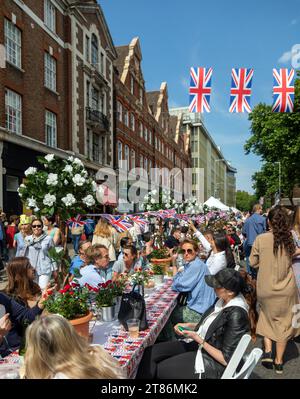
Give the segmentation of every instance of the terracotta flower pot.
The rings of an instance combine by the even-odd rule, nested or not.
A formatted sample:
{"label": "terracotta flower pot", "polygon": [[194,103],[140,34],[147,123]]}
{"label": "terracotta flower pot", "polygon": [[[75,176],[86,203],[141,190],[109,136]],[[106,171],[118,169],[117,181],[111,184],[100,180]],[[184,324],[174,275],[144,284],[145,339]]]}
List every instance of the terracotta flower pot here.
{"label": "terracotta flower pot", "polygon": [[86,316],[79,318],[71,320],[68,321],[74,326],[74,327],[77,333],[81,336],[86,338],[87,340],[89,337],[89,321],[92,319],[93,315],[90,311]]}
{"label": "terracotta flower pot", "polygon": [[150,261],[150,263],[156,264],[160,264],[164,265],[165,271],[164,275],[165,274],[167,274],[167,271],[170,266],[172,262],[172,257],[168,257],[170,258],[166,258],[160,259],[152,258]]}

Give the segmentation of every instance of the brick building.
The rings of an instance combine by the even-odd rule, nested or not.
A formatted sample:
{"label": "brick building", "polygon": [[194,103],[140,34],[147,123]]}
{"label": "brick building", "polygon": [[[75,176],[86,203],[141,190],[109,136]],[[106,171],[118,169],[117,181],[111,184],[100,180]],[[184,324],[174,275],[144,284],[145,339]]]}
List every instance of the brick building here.
{"label": "brick building", "polygon": [[0,69],[0,205],[9,213],[23,211],[16,191],[24,176],[24,171],[30,166],[36,166],[36,156],[51,153],[61,157],[75,155],[83,160],[88,169],[95,172],[102,166],[113,166],[113,64],[116,54],[110,34],[101,9],[96,0],[92,1],[57,0],[3,0],[0,10],[0,45],[5,46],[6,58],[5,68]]}
{"label": "brick building", "polygon": [[[167,187],[171,181],[170,189],[180,192],[180,182],[169,176],[168,171],[176,167],[182,169],[190,167],[189,135],[180,135],[178,117],[170,117],[168,106],[168,100],[167,83],[162,83],[159,91],[146,92],[145,83],[141,66],[142,54],[138,37],[134,38],[129,45],[116,47],[118,57],[115,63],[115,76],[114,80],[115,98],[115,119],[116,147],[115,168],[118,172],[120,177],[119,188],[120,201],[127,199],[127,191],[130,185],[135,183],[138,175],[141,192],[141,197],[149,190],[152,182],[152,188]],[[132,206],[119,204],[119,211],[132,210],[138,210],[141,205]],[[160,168],[161,174],[155,173],[153,168]],[[129,183],[125,182],[128,171],[128,177]]]}

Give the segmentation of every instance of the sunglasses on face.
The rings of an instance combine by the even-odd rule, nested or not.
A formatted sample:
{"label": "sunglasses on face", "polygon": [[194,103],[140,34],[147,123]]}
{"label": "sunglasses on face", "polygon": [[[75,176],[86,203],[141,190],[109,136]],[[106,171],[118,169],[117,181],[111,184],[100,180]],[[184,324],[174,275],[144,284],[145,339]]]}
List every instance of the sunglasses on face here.
{"label": "sunglasses on face", "polygon": [[194,251],[193,249],[188,249],[186,250],[182,249],[182,253],[191,255],[192,253],[193,255]]}
{"label": "sunglasses on face", "polygon": [[125,253],[124,252],[123,256],[129,256],[131,254]]}
{"label": "sunglasses on face", "polygon": [[32,225],[32,228],[42,228],[42,225]]}

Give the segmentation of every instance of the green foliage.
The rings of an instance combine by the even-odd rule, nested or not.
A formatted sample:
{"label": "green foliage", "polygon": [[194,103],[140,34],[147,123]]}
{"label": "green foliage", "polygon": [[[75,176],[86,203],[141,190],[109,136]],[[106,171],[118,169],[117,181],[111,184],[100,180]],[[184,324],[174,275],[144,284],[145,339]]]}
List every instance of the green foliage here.
{"label": "green foliage", "polygon": [[71,320],[82,317],[88,314],[89,310],[88,303],[89,294],[89,290],[85,287],[81,288],[77,286],[66,285],[63,289],[58,292],[55,292],[48,296],[45,302],[45,309],[50,313],[59,314],[66,318],[66,319]]}
{"label": "green foliage", "polygon": [[151,264],[151,269],[154,275],[164,275],[165,269],[165,265],[163,264]]}
{"label": "green foliage", "polygon": [[96,202],[93,193],[96,189],[96,185],[90,177],[84,167],[83,163],[78,158],[70,157],[67,160],[56,157],[51,153],[45,157],[38,157],[38,161],[41,165],[41,169],[30,167],[25,172],[26,180],[25,184],[21,184],[18,191],[23,203],[28,209],[32,209],[36,215],[40,216],[45,215],[59,215],[63,221],[78,214],[82,214],[95,205]]}
{"label": "green foliage", "polygon": [[236,208],[240,210],[241,211],[249,211],[257,201],[257,199],[255,195],[252,195],[245,191],[240,191],[239,189],[236,193]]}
{"label": "green foliage", "polygon": [[96,295],[95,300],[98,307],[108,307],[113,306],[115,302],[116,292],[116,288],[115,283],[110,280],[100,285],[99,286],[99,290],[97,294]]}
{"label": "green foliage", "polygon": [[169,252],[166,248],[162,248],[160,249],[156,249],[152,251],[148,258],[150,259],[148,260],[155,259],[162,259],[169,258]]}
{"label": "green foliage", "polygon": [[[251,130],[252,134],[250,138],[246,143],[244,147],[246,154],[253,153],[261,157],[264,163],[261,170],[253,175],[253,179],[255,191],[257,196],[273,196],[278,190],[278,174],[279,170],[277,162],[281,162],[281,192],[291,198],[292,192],[295,185],[300,183],[300,175],[299,173],[300,165],[300,79],[299,78],[295,80],[295,90],[294,113],[273,113],[271,106],[261,103],[257,105],[249,115],[249,119],[251,122]],[[300,71],[296,73],[300,78]]]}

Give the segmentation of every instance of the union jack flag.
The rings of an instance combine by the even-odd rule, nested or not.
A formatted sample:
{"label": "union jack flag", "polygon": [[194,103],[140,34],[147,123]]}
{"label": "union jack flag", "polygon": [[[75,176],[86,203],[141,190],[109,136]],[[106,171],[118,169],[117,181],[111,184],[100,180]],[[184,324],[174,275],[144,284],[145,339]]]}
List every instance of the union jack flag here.
{"label": "union jack flag", "polygon": [[81,221],[81,215],[77,215],[76,217],[73,217],[67,220],[67,224],[68,224],[70,228],[74,228],[82,226],[83,226],[87,223],[85,221]]}
{"label": "union jack flag", "polygon": [[209,105],[210,100],[211,92],[212,68],[194,68],[192,67],[190,71],[191,78],[190,89],[189,87],[190,101],[189,112],[199,112],[203,113],[205,111],[210,113],[210,103]]}
{"label": "union jack flag", "polygon": [[278,70],[277,69],[273,69],[274,84],[273,89],[273,98],[274,98],[272,110],[274,112],[279,112],[283,113],[288,112],[293,112],[294,108],[294,94],[295,90],[294,85],[294,69],[283,68]]}
{"label": "union jack flag", "polygon": [[251,112],[250,102],[251,92],[251,87],[254,70],[245,68],[233,68],[231,76],[232,76],[230,96],[230,103],[229,112],[233,113],[234,112],[240,113],[241,112]]}
{"label": "union jack flag", "polygon": [[128,215],[128,216],[131,220],[132,221],[135,223],[136,223],[142,227],[149,223],[149,221],[140,217],[141,216],[136,216]]}
{"label": "union jack flag", "polygon": [[163,218],[174,218],[176,214],[176,210],[175,209],[171,209],[167,210],[168,209],[159,211],[159,213],[162,217]]}
{"label": "union jack flag", "polygon": [[110,215],[106,214],[108,215],[101,215],[119,232],[123,232],[127,230],[132,227],[132,224],[129,222],[123,219],[122,220],[122,216],[118,216]]}

